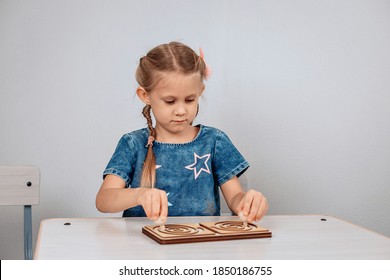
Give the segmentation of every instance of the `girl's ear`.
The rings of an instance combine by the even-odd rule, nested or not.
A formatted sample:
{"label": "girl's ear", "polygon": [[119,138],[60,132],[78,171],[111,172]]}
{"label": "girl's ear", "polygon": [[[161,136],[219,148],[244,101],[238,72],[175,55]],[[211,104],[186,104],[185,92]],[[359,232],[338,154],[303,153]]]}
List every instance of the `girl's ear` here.
{"label": "girl's ear", "polygon": [[138,96],[141,100],[141,101],[147,105],[150,105],[150,101],[149,94],[143,87],[139,86],[136,91],[136,92]]}
{"label": "girl's ear", "polygon": [[201,92],[199,96],[201,96],[203,93],[205,89],[205,85],[203,84],[202,83]]}

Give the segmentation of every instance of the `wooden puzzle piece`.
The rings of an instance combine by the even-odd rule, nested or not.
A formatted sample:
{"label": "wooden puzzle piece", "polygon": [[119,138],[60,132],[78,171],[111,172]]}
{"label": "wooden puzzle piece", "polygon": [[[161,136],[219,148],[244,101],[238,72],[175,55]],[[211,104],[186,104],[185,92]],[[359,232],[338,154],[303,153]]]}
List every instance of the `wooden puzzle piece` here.
{"label": "wooden puzzle piece", "polygon": [[181,243],[228,240],[235,239],[260,238],[271,237],[272,233],[268,229],[262,228],[249,222],[246,227],[242,221],[225,221],[221,222],[211,222],[196,224],[166,224],[163,230],[157,225],[146,226],[142,228],[142,232],[160,244],[172,244]]}
{"label": "wooden puzzle piece", "polygon": [[160,226],[147,226],[145,227],[156,235],[162,238],[178,238],[183,237],[200,236],[215,235],[215,233],[197,224],[166,224],[164,229],[161,229]]}
{"label": "wooden puzzle piece", "polygon": [[242,234],[259,233],[268,232],[268,229],[263,228],[251,223],[247,223],[239,221],[224,221],[220,222],[210,222],[200,223],[200,225],[213,231],[220,234]]}

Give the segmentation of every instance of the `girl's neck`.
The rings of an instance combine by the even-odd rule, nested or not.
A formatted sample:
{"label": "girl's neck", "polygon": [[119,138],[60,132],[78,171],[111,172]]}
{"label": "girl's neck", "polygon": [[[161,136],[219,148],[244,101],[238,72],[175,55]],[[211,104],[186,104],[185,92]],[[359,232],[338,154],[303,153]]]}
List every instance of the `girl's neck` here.
{"label": "girl's neck", "polygon": [[174,134],[176,133],[170,133],[167,131],[163,130],[159,130],[158,127],[155,128],[156,132],[156,141],[163,143],[180,144],[186,143],[190,142],[196,138],[201,127],[197,126],[189,126],[186,130],[180,133]]}

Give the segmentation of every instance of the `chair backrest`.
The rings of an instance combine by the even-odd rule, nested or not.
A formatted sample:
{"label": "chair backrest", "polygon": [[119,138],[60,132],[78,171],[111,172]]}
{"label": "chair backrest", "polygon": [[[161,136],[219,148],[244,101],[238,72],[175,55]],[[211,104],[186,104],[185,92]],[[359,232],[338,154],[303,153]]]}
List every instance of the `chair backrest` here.
{"label": "chair backrest", "polygon": [[0,205],[34,205],[39,204],[39,200],[40,172],[38,168],[34,166],[0,166]]}
{"label": "chair backrest", "polygon": [[32,239],[32,214],[31,205],[39,204],[39,200],[40,194],[39,195],[40,183],[40,172],[38,168],[34,166],[0,166],[0,205],[17,205],[24,206],[24,251],[25,259],[29,260],[32,259],[33,252]]}
{"label": "chair backrest", "polygon": [[[220,194],[220,209],[221,215],[228,215],[232,214],[231,210],[229,209],[221,191],[222,190],[219,190]],[[248,189],[248,177],[245,175],[247,174],[243,174],[238,178],[242,187],[244,191],[247,191]]]}

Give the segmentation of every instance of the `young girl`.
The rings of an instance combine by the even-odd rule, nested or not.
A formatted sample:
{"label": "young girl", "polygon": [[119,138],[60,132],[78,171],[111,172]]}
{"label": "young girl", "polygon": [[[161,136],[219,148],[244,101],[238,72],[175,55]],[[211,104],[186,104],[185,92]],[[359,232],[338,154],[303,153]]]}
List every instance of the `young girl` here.
{"label": "young girl", "polygon": [[[148,127],[124,135],[120,140],[114,153],[103,174],[104,181],[96,197],[96,208],[102,212],[123,212],[123,217],[146,216],[155,221],[165,221],[168,216],[183,216],[220,215],[219,186],[230,209],[248,222],[259,221],[269,209],[266,199],[259,191],[251,190],[244,192],[237,178],[250,166],[225,134],[218,129],[202,125],[192,125],[199,109],[198,101],[206,87],[203,82],[209,71],[202,56],[198,56],[190,47],[177,42],[156,46],[145,56],[141,58],[136,73],[136,79],[139,84],[136,93],[145,106],[143,111]],[[153,126],[151,111],[156,121]]]}

